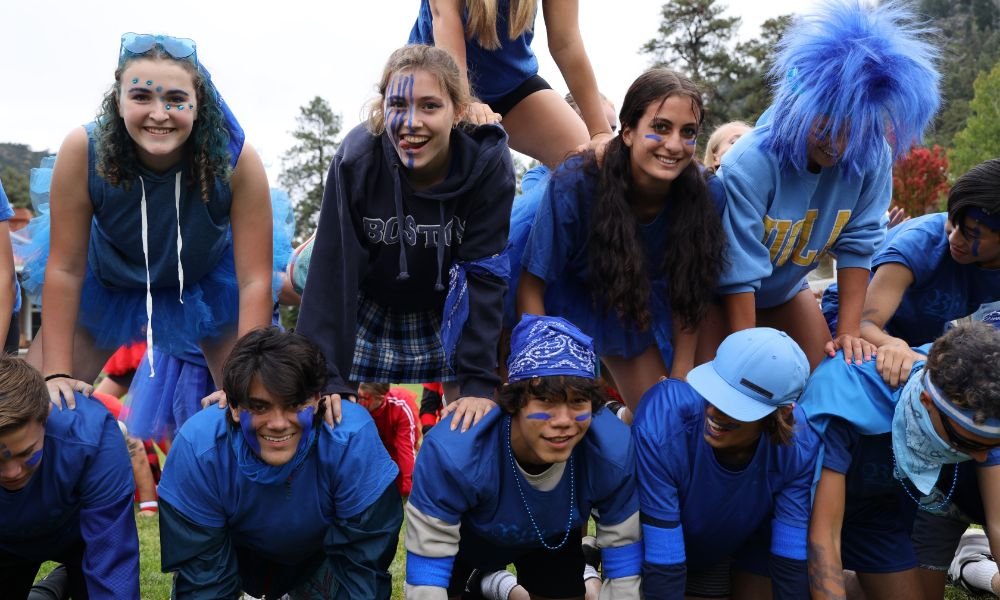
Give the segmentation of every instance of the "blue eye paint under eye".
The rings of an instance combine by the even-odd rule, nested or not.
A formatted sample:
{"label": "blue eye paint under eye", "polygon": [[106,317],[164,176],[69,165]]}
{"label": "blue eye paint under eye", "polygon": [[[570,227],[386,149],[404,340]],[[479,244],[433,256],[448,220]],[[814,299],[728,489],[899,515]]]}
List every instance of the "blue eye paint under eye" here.
{"label": "blue eye paint under eye", "polygon": [[647,139],[649,139],[659,143],[663,142],[663,137],[655,134],[646,134],[644,137]]}
{"label": "blue eye paint under eye", "polygon": [[696,144],[696,138],[692,138],[692,139],[686,141],[686,145],[691,146],[697,145]]}
{"label": "blue eye paint under eye", "polygon": [[297,418],[302,430],[297,450],[302,450],[304,446],[308,443],[313,426],[314,418],[316,407],[314,406],[309,406],[300,411],[297,412]]}
{"label": "blue eye paint under eye", "polygon": [[973,257],[978,257],[979,255],[980,238],[982,233],[980,228],[977,226],[970,229],[970,233],[975,237],[971,245],[970,252]]}
{"label": "blue eye paint under eye", "polygon": [[245,440],[254,452],[260,457],[261,449],[258,439],[257,441],[256,431],[253,426],[251,413],[247,409],[242,409],[239,411],[240,417],[240,427]]}
{"label": "blue eye paint under eye", "polygon": [[40,449],[34,453],[25,461],[25,465],[30,468],[33,468],[38,465],[43,455],[43,449]]}
{"label": "blue eye paint under eye", "polygon": [[526,419],[539,420],[548,420],[552,418],[551,415],[545,412],[539,412],[537,413],[533,413],[525,415]]}
{"label": "blue eye paint under eye", "polygon": [[582,415],[578,415],[574,417],[573,418],[580,422],[589,421],[590,417],[594,416],[593,413],[587,413]]}

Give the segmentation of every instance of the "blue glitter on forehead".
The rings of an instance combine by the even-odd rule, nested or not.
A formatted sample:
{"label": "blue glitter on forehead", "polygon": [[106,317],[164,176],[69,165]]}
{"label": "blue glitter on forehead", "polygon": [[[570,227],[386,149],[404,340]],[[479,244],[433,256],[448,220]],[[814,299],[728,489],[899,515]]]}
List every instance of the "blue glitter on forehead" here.
{"label": "blue glitter on forehead", "polygon": [[192,110],[193,110],[194,106],[193,104],[188,104],[188,108]]}
{"label": "blue glitter on forehead", "polygon": [[146,85],[148,86],[152,86],[153,84],[153,80],[146,80]]}
{"label": "blue glitter on forehead", "polygon": [[132,84],[138,84],[139,80],[138,78],[133,78],[132,80]]}
{"label": "blue glitter on forehead", "polygon": [[157,86],[155,89],[157,93],[162,92],[163,89],[162,86]]}

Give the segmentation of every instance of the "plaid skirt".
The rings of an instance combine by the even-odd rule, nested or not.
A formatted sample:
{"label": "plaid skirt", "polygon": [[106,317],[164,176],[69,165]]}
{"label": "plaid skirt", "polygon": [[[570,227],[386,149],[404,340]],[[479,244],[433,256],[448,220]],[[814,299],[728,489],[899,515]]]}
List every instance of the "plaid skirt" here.
{"label": "plaid skirt", "polygon": [[406,311],[380,305],[362,292],[359,298],[355,348],[349,380],[358,382],[417,383],[456,380],[452,367],[446,364],[444,352],[440,337],[441,319],[440,311],[430,310]]}

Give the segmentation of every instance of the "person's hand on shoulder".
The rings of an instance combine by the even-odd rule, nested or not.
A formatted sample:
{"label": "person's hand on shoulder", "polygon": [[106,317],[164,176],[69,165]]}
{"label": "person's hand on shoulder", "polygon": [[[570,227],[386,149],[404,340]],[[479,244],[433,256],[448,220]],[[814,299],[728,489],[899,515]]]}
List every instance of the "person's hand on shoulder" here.
{"label": "person's hand on shoulder", "polygon": [[884,381],[894,388],[906,383],[910,374],[913,364],[918,361],[927,360],[925,356],[911,349],[905,341],[894,337],[891,342],[877,348],[877,369]]}
{"label": "person's hand on shoulder", "polygon": [[441,419],[454,412],[454,415],[450,427],[453,431],[461,425],[461,431],[465,432],[471,427],[476,425],[483,417],[497,406],[493,400],[481,397],[465,396],[456,401],[445,406],[441,413]]}
{"label": "person's hand on shoulder", "polygon": [[50,396],[50,400],[55,407],[62,410],[64,401],[66,407],[70,409],[76,409],[75,391],[89,397],[93,390],[93,386],[85,382],[76,379],[64,374],[48,375],[45,382]]}

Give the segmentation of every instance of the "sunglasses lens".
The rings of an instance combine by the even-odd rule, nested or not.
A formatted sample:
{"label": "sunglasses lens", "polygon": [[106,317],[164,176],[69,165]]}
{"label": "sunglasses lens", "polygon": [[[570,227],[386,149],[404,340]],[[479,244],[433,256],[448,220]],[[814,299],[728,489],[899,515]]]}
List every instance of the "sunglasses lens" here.
{"label": "sunglasses lens", "polygon": [[131,54],[141,54],[147,52],[155,46],[156,42],[155,36],[144,34],[127,33],[122,36],[122,47]]}
{"label": "sunglasses lens", "polygon": [[157,41],[161,44],[165,51],[175,58],[180,59],[186,58],[195,53],[195,44],[193,40],[182,38],[162,37]]}

